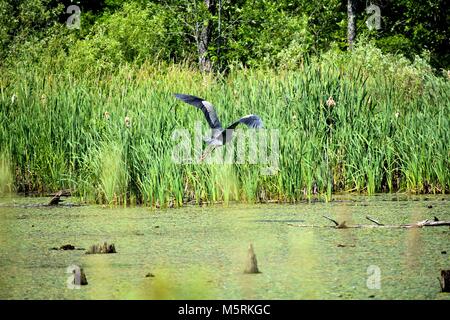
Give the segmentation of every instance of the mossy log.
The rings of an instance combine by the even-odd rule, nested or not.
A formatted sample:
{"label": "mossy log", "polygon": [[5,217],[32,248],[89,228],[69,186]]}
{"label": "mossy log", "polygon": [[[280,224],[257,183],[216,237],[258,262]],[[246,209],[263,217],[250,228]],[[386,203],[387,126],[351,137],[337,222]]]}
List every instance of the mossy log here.
{"label": "mossy log", "polygon": [[99,244],[96,244],[92,245],[86,253],[87,254],[103,254],[116,253],[115,246],[116,245],[112,244],[108,245],[105,241],[103,245]]}

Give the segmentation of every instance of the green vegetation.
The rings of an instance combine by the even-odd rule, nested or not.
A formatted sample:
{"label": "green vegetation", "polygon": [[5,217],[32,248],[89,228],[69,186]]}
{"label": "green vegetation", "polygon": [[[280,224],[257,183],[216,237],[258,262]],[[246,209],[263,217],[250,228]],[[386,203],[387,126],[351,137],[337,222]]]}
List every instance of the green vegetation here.
{"label": "green vegetation", "polygon": [[[402,191],[421,193],[444,193],[450,191],[450,118],[450,84],[447,72],[437,68],[448,67],[445,32],[436,27],[431,34],[421,23],[430,20],[429,13],[440,9],[441,1],[426,12],[413,10],[412,1],[401,1],[383,22],[388,26],[403,15],[415,23],[404,33],[364,31],[364,8],[358,8],[358,43],[352,52],[345,51],[345,8],[340,1],[257,1],[224,1],[221,10],[221,32],[218,34],[219,12],[205,7],[204,2],[161,1],[106,1],[93,5],[81,0],[82,14],[81,29],[70,30],[65,25],[68,14],[61,12],[69,3],[46,0],[26,0],[20,5],[11,0],[0,3],[0,153],[0,187],[26,193],[71,188],[86,201],[113,204],[141,203],[151,206],[179,206],[187,202],[239,200],[249,202],[272,199],[294,201],[311,197],[315,190],[328,200],[333,192],[351,191],[368,193]],[[205,164],[176,164],[171,157],[176,142],[171,138],[174,129],[187,128],[194,134],[194,120],[204,120],[200,112],[175,100],[172,96],[175,92],[193,94],[215,103],[224,124],[245,114],[254,113],[263,117],[266,128],[279,130],[280,161],[277,175],[261,175],[262,165],[238,164],[221,165]],[[213,29],[207,54],[213,64],[213,73],[198,72],[198,23],[209,20]]]}
{"label": "green vegetation", "polygon": [[[86,200],[110,203],[142,202],[148,205],[177,206],[187,201],[213,201],[275,199],[295,201],[311,195],[315,183],[319,192],[329,197],[331,192],[352,191],[373,193],[382,191],[445,192],[450,190],[449,133],[450,85],[449,80],[434,75],[430,67],[418,57],[414,63],[384,54],[370,46],[360,46],[351,53],[329,53],[309,60],[296,70],[243,69],[234,71],[225,77],[203,74],[185,65],[144,64],[138,67],[125,64],[107,76],[93,67],[82,74],[73,74],[59,67],[52,71],[40,68],[18,66],[12,74],[2,76],[0,140],[3,154],[9,154],[16,176],[17,191],[40,191],[71,188]],[[222,165],[194,164],[176,164],[170,159],[175,142],[171,138],[174,128],[189,128],[193,134],[195,120],[203,120],[203,115],[191,107],[179,103],[172,96],[173,91],[194,93],[213,102],[225,123],[253,111],[265,120],[265,127],[280,130],[280,171],[274,175],[260,175],[261,165],[238,164]],[[326,102],[331,95],[336,106],[328,106]]]}

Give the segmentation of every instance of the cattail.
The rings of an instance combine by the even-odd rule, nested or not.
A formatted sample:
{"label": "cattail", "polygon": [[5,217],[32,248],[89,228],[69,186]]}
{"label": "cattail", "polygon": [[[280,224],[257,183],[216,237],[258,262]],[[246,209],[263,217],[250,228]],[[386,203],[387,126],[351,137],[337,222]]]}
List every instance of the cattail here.
{"label": "cattail", "polygon": [[131,125],[131,118],[127,116],[126,116],[124,120],[125,121],[125,125],[126,127],[130,127]]}
{"label": "cattail", "polygon": [[326,102],[326,105],[330,108],[336,106],[336,102],[334,100],[332,96],[330,96]]}

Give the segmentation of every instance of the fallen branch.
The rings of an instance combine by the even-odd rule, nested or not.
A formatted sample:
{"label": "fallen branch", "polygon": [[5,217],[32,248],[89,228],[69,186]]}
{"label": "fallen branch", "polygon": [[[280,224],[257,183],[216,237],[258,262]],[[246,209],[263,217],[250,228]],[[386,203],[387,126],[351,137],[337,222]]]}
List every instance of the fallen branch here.
{"label": "fallen branch", "polygon": [[345,222],[339,223],[333,219],[325,216],[324,217],[331,221],[336,225],[332,226],[314,225],[296,224],[289,223],[287,224],[291,226],[302,227],[307,227],[330,228],[334,228],[338,229],[347,228],[414,228],[431,227],[446,226],[450,226],[450,221],[438,221],[428,220],[428,219],[414,223],[410,224],[394,225],[385,225],[373,219],[367,219],[377,224],[373,225],[346,225]]}
{"label": "fallen branch", "polygon": [[343,229],[347,228],[346,221],[344,221],[340,223],[339,223],[335,220],[329,217],[325,216],[322,216],[325,218],[331,221],[335,224],[335,227],[339,229]]}
{"label": "fallen branch", "polygon": [[322,216],[325,218],[333,222],[335,224],[336,228],[339,224],[337,221],[329,217],[325,216]]}
{"label": "fallen branch", "polygon": [[366,216],[366,220],[367,219],[372,222],[374,222],[376,225],[381,226],[385,225],[372,218],[368,216]]}

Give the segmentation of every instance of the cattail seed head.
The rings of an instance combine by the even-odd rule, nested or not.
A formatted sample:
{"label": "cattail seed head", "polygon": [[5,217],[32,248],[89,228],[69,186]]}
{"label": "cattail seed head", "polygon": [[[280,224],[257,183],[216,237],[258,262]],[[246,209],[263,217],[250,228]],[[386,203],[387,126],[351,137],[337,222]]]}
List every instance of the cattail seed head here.
{"label": "cattail seed head", "polygon": [[131,118],[128,116],[126,116],[124,120],[125,124],[126,127],[130,127],[131,125]]}
{"label": "cattail seed head", "polygon": [[330,108],[336,106],[336,102],[334,100],[332,96],[330,96],[326,102],[326,105]]}

